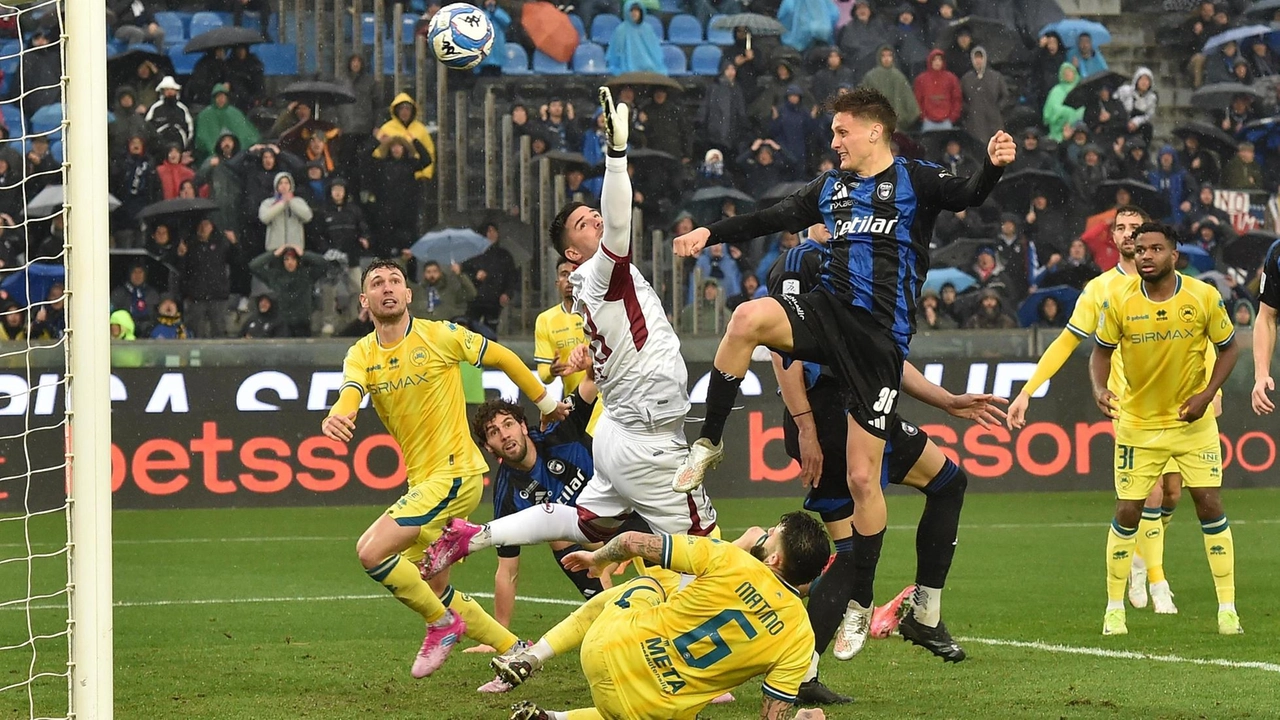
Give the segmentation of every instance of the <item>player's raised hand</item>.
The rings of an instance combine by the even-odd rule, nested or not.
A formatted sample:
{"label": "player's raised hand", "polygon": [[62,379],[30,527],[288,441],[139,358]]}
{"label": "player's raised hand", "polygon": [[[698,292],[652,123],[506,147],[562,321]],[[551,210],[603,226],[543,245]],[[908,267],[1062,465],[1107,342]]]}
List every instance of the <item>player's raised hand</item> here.
{"label": "player's raised hand", "polygon": [[1251,396],[1252,406],[1256,414],[1261,415],[1266,415],[1272,413],[1275,408],[1274,403],[1268,396],[1268,391],[1274,391],[1275,387],[1272,377],[1267,376],[1258,380],[1254,385]]}
{"label": "player's raised hand", "polygon": [[693,257],[698,255],[706,245],[710,237],[710,231],[706,228],[699,227],[683,235],[676,237],[673,241],[673,252],[678,257]]}
{"label": "player's raised hand", "polygon": [[630,126],[629,109],[626,104],[619,104],[615,106],[610,89],[606,86],[600,86],[599,91],[599,102],[603,113],[605,133],[610,147],[616,151],[626,151]]}
{"label": "player's raised hand", "polygon": [[1013,138],[1006,131],[1000,130],[990,140],[988,146],[988,154],[992,164],[998,167],[1003,167],[1012,163],[1016,156],[1016,144]]}
{"label": "player's raised hand", "polygon": [[998,426],[1005,417],[1005,412],[999,405],[1006,405],[1010,402],[1005,398],[990,394],[967,394],[953,396],[947,408],[948,413],[955,417],[974,421],[984,428],[994,425]]}
{"label": "player's raised hand", "polygon": [[572,572],[576,572],[584,570],[588,570],[588,576],[593,578],[599,577],[600,571],[605,565],[603,564],[597,564],[594,551],[579,550],[569,554],[562,558],[561,563],[564,568]]}
{"label": "player's raised hand", "polygon": [[1108,389],[1104,389],[1099,393],[1095,394],[1095,401],[1105,416],[1111,419],[1118,419],[1118,397]]}
{"label": "player's raised hand", "polygon": [[593,360],[589,344],[584,343],[575,347],[570,353],[567,363],[570,368],[570,373],[591,370],[593,366]]}
{"label": "player's raised hand", "polygon": [[1029,403],[1029,397],[1023,393],[1019,394],[1010,405],[1006,415],[1005,424],[1010,429],[1020,429],[1025,425],[1026,419],[1026,413]]}
{"label": "player's raised hand", "polygon": [[353,409],[350,413],[327,416],[322,422],[322,431],[325,436],[333,440],[345,443],[352,439],[357,411]]}
{"label": "player's raised hand", "polygon": [[1213,394],[1209,394],[1202,392],[1188,398],[1179,409],[1179,419],[1186,422],[1193,422],[1199,420],[1210,406],[1213,401]]}
{"label": "player's raised hand", "polygon": [[564,420],[568,417],[572,409],[572,404],[567,401],[562,401],[556,404],[555,408],[549,413],[542,415],[541,420],[541,426],[543,430],[550,424]]}

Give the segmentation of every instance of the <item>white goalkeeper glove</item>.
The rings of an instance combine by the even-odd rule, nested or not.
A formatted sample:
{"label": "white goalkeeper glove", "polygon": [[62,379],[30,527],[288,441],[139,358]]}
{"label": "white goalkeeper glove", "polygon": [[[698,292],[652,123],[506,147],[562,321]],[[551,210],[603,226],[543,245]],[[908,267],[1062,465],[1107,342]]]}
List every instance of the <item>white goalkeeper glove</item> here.
{"label": "white goalkeeper glove", "polygon": [[630,126],[629,117],[629,107],[625,104],[615,105],[608,87],[603,85],[599,90],[599,101],[605,121],[605,132],[610,148],[619,152],[624,152],[627,147]]}

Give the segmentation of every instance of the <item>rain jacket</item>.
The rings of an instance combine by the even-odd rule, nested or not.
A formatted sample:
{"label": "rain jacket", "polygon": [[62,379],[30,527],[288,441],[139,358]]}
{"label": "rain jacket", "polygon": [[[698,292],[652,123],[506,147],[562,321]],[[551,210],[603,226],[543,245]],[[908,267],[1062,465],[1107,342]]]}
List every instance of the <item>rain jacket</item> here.
{"label": "rain jacket", "polygon": [[[615,75],[627,72],[651,72],[668,75],[659,38],[645,20],[648,12],[639,0],[628,0],[623,8],[622,14],[623,22],[613,31],[606,53],[606,65],[610,74]],[[640,24],[631,22],[630,13],[632,7],[639,7],[642,14]]]}
{"label": "rain jacket", "polygon": [[[1164,145],[1158,153],[1156,167],[1148,172],[1146,181],[1161,191],[1167,198],[1172,209],[1170,215],[1164,219],[1174,224],[1180,223],[1184,215],[1179,206],[1187,196],[1192,184],[1188,175],[1179,165],[1177,155],[1172,145]],[[1162,170],[1159,160],[1166,155],[1170,155],[1173,159],[1173,164],[1168,172]]]}
{"label": "rain jacket", "polygon": [[[251,147],[259,142],[259,133],[241,110],[231,104],[230,88],[224,84],[214,86],[210,99],[210,105],[200,112],[196,120],[195,152],[197,161],[201,161],[216,152],[217,143],[223,134],[228,131],[235,135],[241,147]],[[228,104],[220,110],[212,100],[220,92],[228,93]]]}
{"label": "rain jacket", "polygon": [[833,0],[782,0],[776,18],[788,29],[781,37],[781,42],[802,52],[817,44],[829,45],[833,42],[834,30],[839,14],[838,10]]}
{"label": "rain jacket", "polygon": [[[1054,140],[1059,142],[1063,141],[1063,127],[1068,124],[1073,125],[1084,117],[1084,108],[1073,108],[1065,105],[1064,101],[1067,95],[1079,82],[1079,73],[1074,66],[1069,63],[1062,63],[1059,68],[1058,75],[1059,81],[1057,85],[1050,90],[1045,103],[1042,116],[1050,137]],[[1068,72],[1072,74],[1072,80],[1067,79]]]}
{"label": "rain jacket", "polygon": [[277,186],[281,179],[288,179],[295,193],[291,200],[284,202],[278,194],[268,197],[259,204],[258,218],[266,227],[265,249],[270,252],[285,245],[291,245],[300,249],[305,248],[305,224],[313,218],[312,210],[305,199],[297,194],[297,188],[289,172],[279,172],[274,177],[273,186]]}
{"label": "rain jacket", "polygon": [[915,123],[920,115],[920,110],[910,84],[903,72],[896,67],[886,68],[878,64],[881,51],[893,48],[888,45],[881,45],[876,52],[877,65],[866,73],[862,80],[863,84],[878,90],[887,97],[896,114],[898,127],[903,130]]}
{"label": "rain jacket", "polygon": [[[1139,67],[1135,72],[1132,83],[1121,86],[1117,91],[1116,96],[1122,103],[1129,114],[1129,120],[1138,126],[1153,122],[1155,113],[1158,103],[1158,98],[1155,88],[1155,79],[1151,70],[1146,67]],[[1152,82],[1146,93],[1140,93],[1137,89],[1138,79],[1145,76]]]}
{"label": "rain jacket", "polygon": [[[430,134],[425,125],[417,119],[420,110],[409,94],[402,92],[393,99],[390,106],[391,118],[380,127],[378,132],[406,139],[412,148],[415,139],[424,147],[428,154],[425,167],[417,171],[415,177],[420,180],[428,180],[434,177],[435,166],[433,161],[436,150]],[[413,110],[413,114],[408,124],[402,123],[396,115],[396,107],[405,103],[409,104]],[[373,156],[378,159],[386,158],[386,143],[374,150]]]}
{"label": "rain jacket", "polygon": [[111,313],[109,320],[109,324],[114,325],[119,325],[122,330],[119,340],[130,341],[135,340],[135,324],[133,319],[128,310],[118,310]]}
{"label": "rain jacket", "polygon": [[[954,123],[959,122],[963,109],[963,98],[959,79],[945,67],[945,53],[941,50],[936,49],[929,52],[925,71],[915,78],[913,90],[922,118],[934,122],[948,120]],[[935,57],[944,58],[944,67],[936,71],[931,68]]]}
{"label": "rain jacket", "polygon": [[493,39],[492,46],[488,54],[476,68],[474,72],[479,73],[481,69],[489,66],[501,67],[505,59],[506,33],[512,22],[511,16],[503,9],[495,3],[485,2],[482,8],[488,18],[493,29]]}

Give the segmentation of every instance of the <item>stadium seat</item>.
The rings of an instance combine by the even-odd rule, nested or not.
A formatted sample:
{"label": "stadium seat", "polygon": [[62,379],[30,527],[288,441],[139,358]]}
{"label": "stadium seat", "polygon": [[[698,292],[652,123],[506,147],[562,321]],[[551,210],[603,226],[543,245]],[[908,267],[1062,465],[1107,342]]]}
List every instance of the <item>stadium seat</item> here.
{"label": "stadium seat", "polygon": [[57,141],[50,144],[50,153],[56,162],[62,163],[64,159],[63,143],[60,139]]}
{"label": "stadium seat", "polygon": [[180,47],[175,47],[169,51],[168,55],[174,67],[175,72],[181,75],[190,75],[193,71],[197,62],[201,57],[203,53],[183,53]]}
{"label": "stadium seat", "polygon": [[578,74],[593,75],[602,75],[607,74],[604,49],[597,44],[586,42],[579,45],[574,54],[572,62],[573,72]]}
{"label": "stadium seat", "polygon": [[665,31],[661,19],[655,15],[651,14],[645,15],[645,21],[654,31],[660,41],[665,40]]}
{"label": "stadium seat", "polygon": [[590,36],[592,42],[602,45],[607,46],[611,39],[614,31],[621,22],[621,18],[617,16],[605,14],[600,14],[595,16],[592,23]]}
{"label": "stadium seat", "polygon": [[681,0],[660,0],[659,9],[662,13],[671,14],[676,14],[686,12],[685,3]]}
{"label": "stadium seat", "polygon": [[[394,75],[395,61],[395,45],[389,41],[383,44],[383,51],[382,70],[383,74],[389,76]],[[402,71],[406,71],[413,66],[413,52],[402,50],[401,57],[401,67]]]}
{"label": "stadium seat", "polygon": [[298,68],[296,52],[296,45],[289,43],[278,43],[276,44],[263,44],[254,46],[253,51],[263,63],[266,76],[290,76],[298,74]]}
{"label": "stadium seat", "polygon": [[367,46],[371,46],[374,42],[377,27],[373,13],[364,13],[361,18],[362,43]]}
{"label": "stadium seat", "polygon": [[261,32],[262,30],[261,18],[259,14],[255,12],[245,12],[242,17],[241,25],[245,28]]}
{"label": "stadium seat", "polygon": [[531,74],[528,55],[522,46],[514,42],[507,42],[505,46],[505,57],[503,60],[502,71],[504,75],[527,75]]}
{"label": "stadium seat", "polygon": [[534,74],[549,75],[564,75],[571,74],[567,64],[558,61],[539,50],[535,50],[532,60],[532,69]]}
{"label": "stadium seat", "polygon": [[668,27],[668,41],[676,45],[689,46],[700,45],[703,41],[702,27],[696,17],[686,14],[673,16]]}
{"label": "stadium seat", "polygon": [[708,76],[717,76],[720,72],[720,65],[722,58],[722,53],[719,47],[715,45],[705,44],[694,48],[691,59],[691,71],[693,75]]}
{"label": "stadium seat", "polygon": [[666,65],[668,75],[673,77],[689,75],[687,67],[687,59],[682,48],[669,44],[663,44],[662,47],[664,64]]}
{"label": "stadium seat", "polygon": [[724,15],[714,15],[708,21],[706,28],[706,40],[710,43],[721,46],[734,45],[733,31],[729,29],[718,29],[713,27],[714,22]]}
{"label": "stadium seat", "polygon": [[190,26],[189,36],[194,38],[207,31],[221,27],[227,24],[219,14],[211,12],[198,12],[193,15]]}
{"label": "stadium seat", "polygon": [[588,40],[586,31],[582,19],[576,14],[570,13],[568,16],[572,25],[573,25],[579,35],[580,44]]}
{"label": "stadium seat", "polygon": [[407,45],[413,45],[416,27],[419,20],[420,16],[416,14],[407,13],[402,16],[402,44]]}
{"label": "stadium seat", "polygon": [[186,29],[182,19],[178,14],[171,12],[156,12],[154,15],[156,22],[164,32],[167,42],[175,42],[186,39]]}
{"label": "stadium seat", "polygon": [[0,117],[2,117],[11,137],[20,136],[25,134],[25,123],[19,103],[15,101],[0,103]]}
{"label": "stadium seat", "polygon": [[61,103],[54,103],[43,107],[33,114],[28,128],[30,133],[46,133],[61,126],[63,117],[63,108]]}

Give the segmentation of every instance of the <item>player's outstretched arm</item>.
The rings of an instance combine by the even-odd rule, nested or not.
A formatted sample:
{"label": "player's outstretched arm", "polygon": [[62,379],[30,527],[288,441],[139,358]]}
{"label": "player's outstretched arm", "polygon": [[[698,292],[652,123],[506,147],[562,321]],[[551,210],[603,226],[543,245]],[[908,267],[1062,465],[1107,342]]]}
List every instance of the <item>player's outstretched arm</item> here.
{"label": "player's outstretched arm", "polygon": [[904,362],[903,370],[902,389],[910,396],[920,401],[943,410],[956,417],[973,420],[983,427],[998,425],[1005,417],[1005,412],[998,406],[1009,403],[1007,399],[991,394],[971,394],[955,395],[925,378],[911,362]]}
{"label": "player's outstretched arm", "polygon": [[1050,345],[1037,363],[1032,376],[1023,387],[1009,409],[1006,423],[1010,429],[1022,428],[1025,423],[1025,413],[1032,395],[1046,382],[1058,372],[1082,341],[1081,337],[1068,329],[1064,329]]}
{"label": "player's outstretched arm", "polygon": [[1275,385],[1270,372],[1270,367],[1275,346],[1277,329],[1277,309],[1264,301],[1259,303],[1258,313],[1254,323],[1253,336],[1254,382],[1251,399],[1255,414],[1262,415],[1270,414],[1275,408],[1274,403],[1268,395],[1268,391],[1274,391]]}
{"label": "player's outstretched arm", "polygon": [[608,143],[605,161],[605,170],[601,194],[601,212],[605,225],[601,244],[613,258],[628,258],[631,251],[631,227],[633,200],[633,188],[628,174],[626,153],[630,126],[629,108],[624,104],[615,105],[608,87],[600,87],[599,99],[605,123],[605,132]]}
{"label": "player's outstretched arm", "polygon": [[486,346],[481,361],[484,366],[501,370],[515,383],[525,395],[534,401],[543,417],[552,420],[560,420],[567,416],[569,409],[568,403],[558,403],[548,395],[542,383],[514,352],[494,341],[489,341]]}
{"label": "player's outstretched arm", "polygon": [[602,547],[594,551],[578,551],[565,556],[561,563],[567,570],[576,571],[587,570],[590,577],[598,577],[601,570],[612,563],[621,563],[636,557],[644,559],[648,564],[665,566],[663,554],[665,539],[651,534],[629,531],[615,537]]}
{"label": "player's outstretched arm", "polygon": [[947,177],[940,177],[934,201],[941,208],[955,212],[982,205],[1001,178],[1005,167],[1013,161],[1016,155],[1016,144],[1011,136],[1002,130],[997,132],[990,140],[987,148],[988,154],[980,171],[967,178]]}
{"label": "player's outstretched arm", "polygon": [[673,240],[673,252],[680,257],[694,257],[706,246],[723,243],[739,243],[783,231],[798,232],[824,220],[818,206],[818,198],[826,178],[824,174],[773,206],[753,212],[721,220],[708,227],[700,227]]}

